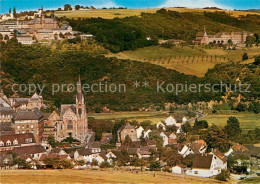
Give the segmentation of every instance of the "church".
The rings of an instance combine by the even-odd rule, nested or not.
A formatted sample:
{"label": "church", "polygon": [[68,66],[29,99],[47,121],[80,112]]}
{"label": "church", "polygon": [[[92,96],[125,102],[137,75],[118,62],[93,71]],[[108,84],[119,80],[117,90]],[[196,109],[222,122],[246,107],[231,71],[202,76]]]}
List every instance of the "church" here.
{"label": "church", "polygon": [[86,109],[83,92],[82,93],[81,81],[80,76],[77,85],[77,87],[76,104],[62,104],[60,110],[61,111],[53,111],[48,117],[47,116],[45,121],[43,137],[43,141],[48,139],[49,135],[53,135],[56,141],[62,141],[67,138],[71,137],[82,143],[85,142],[87,135],[88,129],[87,116]]}

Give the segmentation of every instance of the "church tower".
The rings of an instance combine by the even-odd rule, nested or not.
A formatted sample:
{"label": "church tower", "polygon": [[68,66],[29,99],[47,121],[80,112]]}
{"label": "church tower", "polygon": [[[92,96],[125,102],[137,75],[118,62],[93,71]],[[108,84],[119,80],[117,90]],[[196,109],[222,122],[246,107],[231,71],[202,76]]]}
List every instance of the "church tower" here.
{"label": "church tower", "polygon": [[42,7],[41,11],[40,20],[41,28],[45,28],[45,16],[43,6]]}
{"label": "church tower", "polygon": [[76,137],[82,141],[80,142],[84,142],[87,136],[88,127],[87,118],[86,108],[85,104],[84,97],[82,90],[80,75],[78,80],[77,87],[76,104],[76,114],[77,118],[76,129]]}

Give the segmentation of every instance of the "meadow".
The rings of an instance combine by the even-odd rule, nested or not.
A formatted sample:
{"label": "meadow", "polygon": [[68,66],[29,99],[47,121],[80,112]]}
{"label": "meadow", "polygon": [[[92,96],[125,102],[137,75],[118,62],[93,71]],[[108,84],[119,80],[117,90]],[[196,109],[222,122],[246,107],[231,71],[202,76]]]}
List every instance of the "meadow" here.
{"label": "meadow", "polygon": [[[127,17],[130,16],[140,16],[142,12],[147,13],[155,13],[155,12],[160,9],[156,8],[154,9],[100,9],[92,10],[78,11],[80,10],[74,11],[55,11],[55,16],[60,17],[66,16],[68,18],[94,18],[101,17],[105,19],[112,19],[116,17],[121,18]],[[176,11],[180,12],[184,12],[203,13],[204,11],[211,12],[220,11],[224,11],[235,17],[238,17],[242,15],[253,14],[260,14],[259,12],[236,11],[223,10],[209,9],[198,9],[178,8],[165,8],[168,10]]]}
{"label": "meadow", "polygon": [[[256,128],[260,128],[259,120],[260,118],[260,114],[256,114],[247,112],[227,111],[219,111],[218,114],[214,114],[210,113],[204,118],[199,120],[207,120],[209,124],[210,125],[214,124],[218,126],[223,127],[227,124],[227,121],[230,116],[234,116],[235,117],[239,120],[242,130],[245,131],[252,130]],[[130,121],[136,120],[137,121],[141,122],[146,120],[150,120],[154,124],[158,123],[159,121],[164,120],[168,117],[169,117],[169,113],[163,112],[116,112],[112,113],[92,113],[88,114],[88,117],[90,117],[101,120],[115,120],[126,119]]]}
{"label": "meadow", "polygon": [[182,73],[203,77],[208,70],[212,68],[217,64],[222,63],[226,63],[234,61],[237,62],[241,62],[243,54],[247,53],[250,58],[242,63],[251,63],[254,61],[254,57],[260,54],[260,47],[240,48],[235,49],[237,50],[224,50],[220,48],[211,48],[204,46],[173,46],[172,48],[168,48],[159,46],[151,46],[149,47],[140,48],[133,51],[125,51],[115,54],[108,54],[107,57],[116,57],[120,59],[125,59],[136,60],[144,62],[148,62],[154,64],[166,67],[166,68],[175,70]]}
{"label": "meadow", "polygon": [[252,130],[256,128],[260,128],[259,119],[260,121],[260,114],[256,114],[247,112],[226,111],[227,112],[223,111],[218,114],[210,114],[205,117],[204,120],[208,121],[209,125],[215,124],[215,125],[223,127],[227,124],[227,121],[230,116],[234,116],[235,117],[239,120],[240,124],[240,126],[244,132],[245,131]]}
{"label": "meadow", "polygon": [[73,170],[67,169],[69,170],[2,170],[0,174],[0,183],[11,184],[27,184],[31,183],[36,184],[59,183],[113,183],[177,183],[201,184],[212,183],[222,183],[222,182],[212,179],[203,178],[186,176],[182,175],[176,175],[168,173],[162,172],[156,172],[154,177],[154,172],[145,172],[139,173],[123,171],[109,170]]}

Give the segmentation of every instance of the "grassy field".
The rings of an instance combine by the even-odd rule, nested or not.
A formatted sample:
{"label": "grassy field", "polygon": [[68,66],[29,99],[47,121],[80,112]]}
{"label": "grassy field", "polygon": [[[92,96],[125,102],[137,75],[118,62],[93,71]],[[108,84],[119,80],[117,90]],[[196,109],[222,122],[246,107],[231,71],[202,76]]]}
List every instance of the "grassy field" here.
{"label": "grassy field", "polygon": [[[203,119],[208,121],[209,125],[215,124],[216,125],[223,127],[225,126],[229,117],[232,116],[236,117],[240,121],[240,125],[244,132],[245,131],[251,130],[255,128],[260,128],[260,122],[259,124],[260,114],[255,114],[246,112],[228,111],[219,111],[219,113],[217,114],[210,114],[208,115]],[[132,121],[132,120],[136,120],[140,122],[145,120],[149,120],[153,122],[153,124],[155,124],[162,120],[165,120],[168,116],[169,118],[169,113],[165,112],[115,112],[113,113],[92,113],[88,114],[88,117],[92,117],[96,119],[105,120],[103,119],[113,120],[126,119]]]}
{"label": "grassy field", "polygon": [[260,54],[260,47],[244,48],[238,48],[235,50],[225,50],[217,48],[205,48],[205,46],[175,46],[171,48],[167,48],[158,46],[151,46],[149,47],[141,48],[134,51],[126,51],[116,54],[108,54],[107,57],[116,57],[122,59],[139,60],[137,61],[148,62],[154,64],[160,65],[165,67],[171,69],[187,74],[203,77],[208,70],[212,68],[219,63],[225,63],[233,61],[237,61],[238,62],[242,60],[242,54],[247,53],[250,58],[242,63],[249,63],[254,61],[253,57]]}
{"label": "grassy field", "polygon": [[[159,8],[155,9],[98,9],[90,11],[56,11],[55,14],[57,17],[61,17],[65,16],[69,18],[80,18],[78,17],[85,18],[94,18],[101,17],[107,19],[111,19],[116,17],[123,18],[129,16],[140,16],[142,12],[149,13],[155,13],[158,9]],[[203,13],[204,11],[208,11],[212,12],[217,11],[222,11],[224,10],[205,9],[197,9],[177,8],[166,8],[169,10],[181,12],[186,12]],[[228,13],[235,17],[239,17],[241,15],[253,14],[257,14],[259,15],[260,13],[256,12],[236,11],[231,11],[225,10]]]}
{"label": "grassy field", "polygon": [[116,112],[112,113],[92,113],[88,114],[88,117],[92,117],[96,119],[104,119],[113,120],[126,119],[132,121],[132,120],[136,120],[140,122],[145,120],[149,120],[153,122],[155,124],[162,120],[164,120],[169,116],[168,113],[156,112]]}
{"label": "grassy field", "polygon": [[203,178],[186,176],[182,175],[177,175],[166,173],[157,172],[154,177],[152,172],[138,173],[133,173],[125,171],[117,171],[109,170],[105,171],[83,170],[3,170],[0,174],[0,183],[11,184],[17,183],[18,184],[26,184],[31,183],[35,184],[64,183],[126,183],[177,183],[201,184],[212,183],[223,183],[216,180]]}
{"label": "grassy field", "polygon": [[242,130],[245,131],[251,130],[255,128],[260,128],[260,124],[259,122],[260,118],[260,114],[256,114],[245,112],[240,112],[230,111],[226,111],[228,112],[223,112],[219,114],[211,114],[205,117],[204,120],[207,120],[210,126],[211,125],[213,124],[224,127],[226,124],[229,117],[232,116],[236,117],[239,120]]}

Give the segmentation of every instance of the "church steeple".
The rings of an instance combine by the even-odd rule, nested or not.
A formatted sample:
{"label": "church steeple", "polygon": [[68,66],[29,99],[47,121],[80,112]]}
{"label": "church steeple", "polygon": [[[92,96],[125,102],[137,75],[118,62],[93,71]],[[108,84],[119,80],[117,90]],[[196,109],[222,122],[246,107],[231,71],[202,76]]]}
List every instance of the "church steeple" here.
{"label": "church steeple", "polygon": [[82,92],[81,79],[79,74],[79,77],[77,85],[77,93],[76,100],[76,104],[84,104],[84,96]]}

